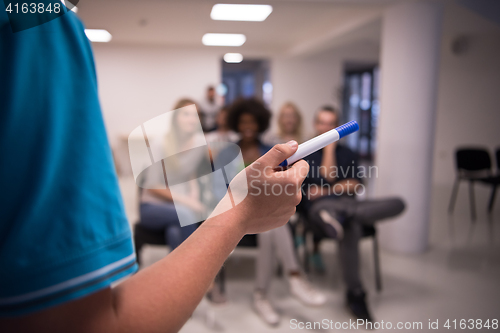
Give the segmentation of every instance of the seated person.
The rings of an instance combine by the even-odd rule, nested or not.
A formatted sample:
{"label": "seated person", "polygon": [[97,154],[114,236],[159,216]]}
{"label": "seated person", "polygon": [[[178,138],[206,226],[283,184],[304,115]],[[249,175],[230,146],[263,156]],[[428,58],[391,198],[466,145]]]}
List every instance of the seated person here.
{"label": "seated person", "polygon": [[216,118],[219,110],[222,106],[222,102],[217,94],[216,90],[214,86],[207,86],[206,93],[204,98],[199,104],[200,119],[202,120],[202,125],[204,132],[209,132],[214,131],[217,127]]}
{"label": "seated person", "polygon": [[277,129],[276,133],[272,132],[269,132],[264,135],[263,140],[266,144],[272,145],[280,143],[284,143],[293,140],[299,143],[299,144],[303,142],[302,117],[301,112],[295,104],[291,102],[285,102],[280,109],[277,120]]}
{"label": "seated person", "polygon": [[[140,203],[140,224],[146,228],[154,230],[164,230],[166,243],[173,250],[192,234],[198,225],[192,224],[182,227],[179,222],[182,214],[186,220],[193,219],[192,214],[204,208],[199,199],[199,189],[195,182],[190,182],[186,189],[184,198],[177,195],[175,207],[170,189],[151,189],[157,185],[164,185],[166,181],[163,174],[157,168],[149,168],[142,182],[147,186],[141,191]],[[173,113],[170,128],[162,142],[151,142],[151,149],[160,150],[166,150],[168,157],[175,144],[181,147],[193,147],[194,143],[203,139],[202,133],[197,133],[194,123],[199,122],[198,118],[193,116],[188,110],[182,110]],[[190,161],[178,160],[177,164],[183,166],[181,171],[185,174],[192,174],[195,179],[196,169],[202,158],[200,155],[198,161]],[[182,99],[175,105],[174,110],[196,103],[189,99]],[[180,159],[186,156],[181,156]]]}
{"label": "seated person", "polygon": [[[362,187],[357,155],[337,141],[303,159],[309,163],[310,169],[304,188],[306,193],[303,197],[300,209],[307,213],[310,225],[314,232],[314,247],[313,256],[319,257],[319,243],[321,239],[327,237],[340,239],[340,253],[343,277],[348,290],[346,295],[348,307],[357,318],[372,321],[365,299],[365,293],[360,279],[359,268],[359,252],[358,243],[362,236],[363,226],[373,226],[375,222],[400,214],[404,209],[404,204],[401,199],[395,198],[376,200],[356,201],[355,195]],[[314,123],[317,136],[338,126],[338,113],[333,107],[325,106],[317,112]]]}
{"label": "seated person", "polygon": [[[258,234],[258,243],[259,251],[256,264],[256,282],[253,303],[255,311],[265,322],[271,325],[277,325],[281,318],[268,300],[268,293],[275,268],[275,259],[278,258],[289,281],[291,293],[306,305],[323,305],[326,301],[326,297],[312,287],[300,271],[298,261],[295,255],[292,236],[288,224],[274,230]],[[228,120],[229,126],[240,135],[241,139],[237,144],[240,146],[245,166],[249,165],[266,153],[271,147],[262,144],[258,136],[268,128],[271,113],[262,103],[254,99],[237,101],[230,108]]]}
{"label": "seated person", "polygon": [[[166,243],[173,250],[192,234],[196,230],[197,224],[192,224],[181,226],[180,220],[191,220],[195,218],[194,214],[206,208],[200,200],[200,191],[198,182],[190,182],[186,189],[180,189],[178,184],[176,188],[176,203],[174,207],[172,192],[168,189],[144,189],[141,194],[140,217],[140,225],[153,230],[164,229]],[[196,142],[203,141],[202,134],[196,132],[199,114],[186,110],[174,111],[169,130],[163,142],[151,145],[152,149],[165,149],[168,155],[173,153],[175,144],[180,148],[197,146]],[[201,163],[203,155],[184,155],[176,160],[178,176],[184,176],[192,174],[191,179],[196,178],[197,168]],[[221,304],[226,302],[224,291],[224,269],[220,270],[206,295],[209,301],[216,304]],[[152,168],[145,176],[144,182],[149,185],[163,184],[166,182],[160,170]],[[174,110],[190,105],[196,105],[192,99],[182,99],[175,105]],[[179,190],[185,192],[183,197],[179,197]]]}
{"label": "seated person", "polygon": [[205,134],[206,141],[209,143],[216,142],[234,142],[238,141],[238,135],[228,127],[227,121],[228,113],[228,108],[226,107],[221,108],[216,117],[216,126],[217,124],[216,130],[210,132]]}

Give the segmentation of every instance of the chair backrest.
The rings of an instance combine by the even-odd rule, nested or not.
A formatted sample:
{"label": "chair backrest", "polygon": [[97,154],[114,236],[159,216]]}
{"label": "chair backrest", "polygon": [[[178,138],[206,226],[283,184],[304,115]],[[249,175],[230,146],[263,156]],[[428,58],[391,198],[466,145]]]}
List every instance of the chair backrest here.
{"label": "chair backrest", "polygon": [[489,153],[486,149],[476,148],[463,148],[461,149],[457,149],[456,154],[456,166],[458,170],[473,171],[479,171],[486,170],[491,171],[491,159]]}
{"label": "chair backrest", "polygon": [[500,171],[500,148],[497,148],[496,153],[496,157],[497,171]]}

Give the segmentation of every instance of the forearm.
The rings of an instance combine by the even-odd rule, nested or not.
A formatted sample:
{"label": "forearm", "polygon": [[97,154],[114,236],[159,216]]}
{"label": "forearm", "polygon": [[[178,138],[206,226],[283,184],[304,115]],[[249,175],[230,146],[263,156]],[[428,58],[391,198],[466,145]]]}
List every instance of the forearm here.
{"label": "forearm", "polygon": [[339,186],[342,188],[342,192],[345,193],[350,194],[354,194],[356,189],[356,186],[360,184],[359,180],[351,178],[347,179],[345,179],[337,182],[334,186]]}
{"label": "forearm", "polygon": [[352,195],[356,193],[356,186],[361,184],[359,180],[355,179],[346,179],[339,181],[330,186],[321,186],[317,185],[309,187],[307,194],[307,199],[314,200],[321,197],[330,195],[335,194],[337,195],[344,194]]}
{"label": "forearm", "polygon": [[146,191],[148,191],[158,198],[168,201],[173,201],[173,198],[170,190],[168,188],[166,189],[146,189]]}
{"label": "forearm", "polygon": [[[233,207],[232,201],[225,197],[214,211],[224,212],[206,221],[184,242],[165,258],[148,268],[141,271],[113,289],[108,287],[79,299],[74,300],[21,317],[0,319],[0,325],[2,332],[48,332],[52,333],[65,332],[81,333],[94,332],[177,332],[190,316],[202,298],[224,261],[245,233],[260,233],[285,225],[301,199],[300,186],[310,168],[305,161],[299,161],[284,171],[278,171],[274,169],[280,162],[289,157],[297,150],[297,142],[293,142],[276,146],[249,168],[239,174],[231,181],[230,190],[242,188],[249,189],[245,199]],[[278,185],[288,189],[290,185],[296,190],[282,195],[262,195],[265,184]],[[258,180],[259,187],[255,189],[248,185],[250,179]]]}
{"label": "forearm", "polygon": [[5,333],[14,332],[64,333],[69,332],[77,333],[100,332],[118,333],[125,332],[177,332],[188,319],[199,303],[225,260],[245,233],[239,227],[238,216],[231,210],[205,222],[184,242],[166,257],[153,265],[139,272],[113,289],[107,288],[81,299],[23,317],[0,319],[0,326]]}
{"label": "forearm", "polygon": [[[151,193],[157,197],[166,201],[173,202],[173,196],[171,191],[167,188],[168,189],[148,189]],[[178,203],[182,204],[188,206],[189,206],[193,200],[194,199],[190,197],[177,194],[175,199],[177,204]]]}
{"label": "forearm", "polygon": [[178,331],[191,315],[203,296],[225,260],[243,236],[243,231],[238,228],[237,217],[232,216],[232,212],[228,211],[205,222],[183,243],[164,259],[145,269],[121,284],[113,290],[115,320],[120,332],[174,332]]}

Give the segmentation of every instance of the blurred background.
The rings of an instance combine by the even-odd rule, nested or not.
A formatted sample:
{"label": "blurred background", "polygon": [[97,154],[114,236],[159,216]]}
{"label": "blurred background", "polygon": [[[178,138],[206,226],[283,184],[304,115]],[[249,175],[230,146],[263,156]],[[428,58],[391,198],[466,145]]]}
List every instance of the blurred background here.
{"label": "blurred background", "polygon": [[[428,331],[428,320],[440,320],[440,330],[447,319],[500,319],[500,287],[499,204],[492,195],[495,183],[457,167],[457,150],[470,147],[487,153],[491,162],[475,169],[488,175],[498,174],[498,150],[500,142],[500,2],[494,0],[418,1],[392,0],[273,0],[256,2],[272,6],[272,12],[262,21],[215,20],[210,17],[216,1],[126,0],[81,0],[76,9],[87,29],[105,29],[104,42],[98,42],[99,32],[93,44],[101,104],[119,175],[130,223],[139,221],[137,188],[131,173],[127,144],[128,135],[139,125],[154,117],[173,109],[177,100],[186,96],[203,104],[208,86],[214,86],[218,103],[229,104],[239,97],[258,97],[276,114],[285,101],[293,101],[302,112],[305,137],[313,136],[314,113],[323,105],[330,104],[341,110],[341,123],[357,119],[361,128],[359,133],[344,139],[344,144],[359,154],[363,165],[377,166],[378,174],[368,180],[366,198],[397,194],[407,202],[407,211],[394,221],[378,227],[380,271],[383,289],[377,291],[371,236],[361,241],[361,268],[373,315],[377,321],[422,321]],[[344,308],[344,297],[335,241],[326,241],[322,249],[326,270],[324,274],[309,273],[310,281],[327,295],[327,304],[319,308],[304,308],[286,292],[287,286],[276,276],[272,291],[276,306],[284,318],[279,326],[270,328],[251,309],[255,248],[237,248],[226,263],[226,291],[228,302],[216,306],[204,300],[181,332],[290,332],[290,319],[306,322],[324,320],[347,321],[351,318]],[[145,245],[141,254],[143,268],[168,254],[168,246]],[[228,40],[204,38],[207,33],[243,34]],[[457,175],[462,176],[452,213],[450,203]],[[241,46],[217,46],[204,44],[242,42]],[[478,161],[483,155],[469,155],[467,161]],[[271,131],[276,131],[276,119],[272,119]],[[251,1],[230,1],[235,4]]]}

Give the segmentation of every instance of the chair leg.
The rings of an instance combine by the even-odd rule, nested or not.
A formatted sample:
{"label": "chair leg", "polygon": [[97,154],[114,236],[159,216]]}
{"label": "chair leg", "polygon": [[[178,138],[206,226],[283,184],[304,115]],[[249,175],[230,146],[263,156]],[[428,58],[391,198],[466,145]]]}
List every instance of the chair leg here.
{"label": "chair leg", "polygon": [[475,222],[476,220],[475,198],[474,193],[474,183],[473,181],[469,181],[469,190],[470,204],[471,216],[472,222]]}
{"label": "chair leg", "polygon": [[310,267],[310,255],[308,247],[307,237],[307,233],[304,233],[304,269],[305,273],[309,274],[311,270]]}
{"label": "chair leg", "polygon": [[490,197],[488,208],[488,213],[491,214],[493,208],[496,195],[497,186],[496,184],[492,186],[492,191]]}
{"label": "chair leg", "polygon": [[141,249],[136,246],[136,261],[139,267],[141,264],[140,255],[141,251],[140,251]]}
{"label": "chair leg", "polygon": [[382,285],[380,267],[379,249],[377,236],[375,235],[373,238],[373,250],[374,256],[375,276],[376,289],[379,293],[382,289]]}
{"label": "chair leg", "polygon": [[144,244],[141,240],[137,239],[135,235],[134,236],[134,244],[136,256],[136,261],[139,266],[141,265],[141,251]]}
{"label": "chair leg", "polygon": [[459,178],[456,178],[453,188],[452,193],[450,200],[448,212],[449,212],[450,215],[453,212],[459,186],[460,180]]}
{"label": "chair leg", "polygon": [[225,268],[223,265],[217,274],[214,280],[215,284],[217,284],[218,285],[221,292],[223,295],[225,292]]}

